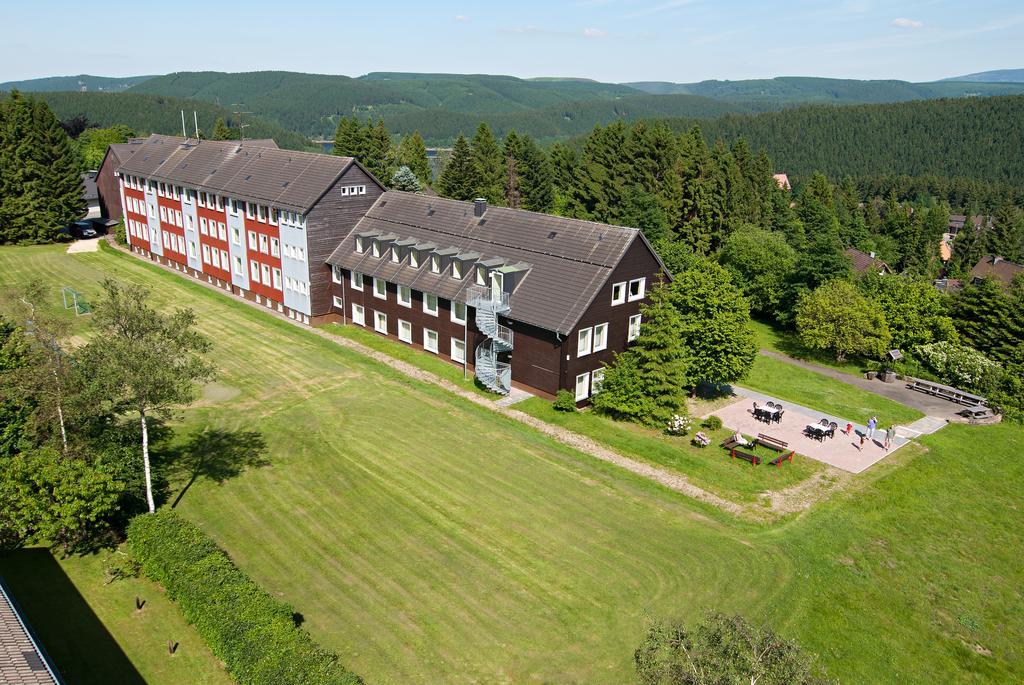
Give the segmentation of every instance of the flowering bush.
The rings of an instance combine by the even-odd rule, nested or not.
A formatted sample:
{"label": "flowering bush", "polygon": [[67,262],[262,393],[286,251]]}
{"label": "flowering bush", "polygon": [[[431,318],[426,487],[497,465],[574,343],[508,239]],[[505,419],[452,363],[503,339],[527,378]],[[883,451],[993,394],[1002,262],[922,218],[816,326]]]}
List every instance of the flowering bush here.
{"label": "flowering bush", "polygon": [[980,352],[970,347],[944,341],[935,343],[920,345],[915,348],[915,354],[925,366],[935,373],[945,382],[956,387],[981,392],[990,392],[999,385],[1003,375],[1003,370],[1000,364],[989,359]]}
{"label": "flowering bush", "polygon": [[677,414],[668,422],[667,432],[672,435],[686,435],[689,431],[693,421],[687,416],[681,416]]}

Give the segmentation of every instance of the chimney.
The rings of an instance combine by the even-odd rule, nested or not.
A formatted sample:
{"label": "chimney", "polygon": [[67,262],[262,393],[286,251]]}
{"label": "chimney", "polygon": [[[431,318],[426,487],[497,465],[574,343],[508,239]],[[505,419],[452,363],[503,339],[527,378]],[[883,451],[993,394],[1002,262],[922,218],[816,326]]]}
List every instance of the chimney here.
{"label": "chimney", "polygon": [[474,201],[474,216],[478,217],[482,217],[487,209],[487,200],[484,198],[476,198]]}

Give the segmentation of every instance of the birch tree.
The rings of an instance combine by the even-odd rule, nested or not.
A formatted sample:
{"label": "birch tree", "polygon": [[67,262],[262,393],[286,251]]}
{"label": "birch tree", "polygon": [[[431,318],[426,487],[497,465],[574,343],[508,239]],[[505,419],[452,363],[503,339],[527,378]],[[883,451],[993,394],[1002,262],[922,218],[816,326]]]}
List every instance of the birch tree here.
{"label": "birch tree", "polygon": [[210,341],[195,329],[196,317],[192,309],[178,309],[166,315],[148,305],[149,291],[140,285],[124,285],[109,279],[103,282],[104,297],[94,309],[93,322],[96,334],[82,350],[80,357],[83,372],[88,374],[98,397],[109,403],[111,411],[121,414],[134,414],[139,422],[147,504],[150,512],[155,510],[149,440],[149,421],[153,418],[169,419],[177,407],[191,403],[195,398],[197,384],[209,381],[214,377],[214,368],[204,357],[211,345]]}

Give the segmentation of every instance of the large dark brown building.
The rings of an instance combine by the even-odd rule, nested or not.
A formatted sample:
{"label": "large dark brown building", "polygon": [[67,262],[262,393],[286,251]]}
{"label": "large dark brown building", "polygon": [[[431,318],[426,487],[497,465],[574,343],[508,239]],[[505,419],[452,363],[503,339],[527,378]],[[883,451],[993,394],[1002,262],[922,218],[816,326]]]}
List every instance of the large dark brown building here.
{"label": "large dark brown building", "polygon": [[605,364],[637,337],[641,323],[640,310],[649,288],[666,272],[660,260],[639,230],[491,206],[480,200],[470,203],[399,192],[387,192],[380,196],[327,260],[332,269],[334,313],[344,322],[365,327],[474,370],[477,378],[494,392],[508,392],[514,384],[550,397],[560,389],[571,390],[578,402],[586,402],[602,382]]}

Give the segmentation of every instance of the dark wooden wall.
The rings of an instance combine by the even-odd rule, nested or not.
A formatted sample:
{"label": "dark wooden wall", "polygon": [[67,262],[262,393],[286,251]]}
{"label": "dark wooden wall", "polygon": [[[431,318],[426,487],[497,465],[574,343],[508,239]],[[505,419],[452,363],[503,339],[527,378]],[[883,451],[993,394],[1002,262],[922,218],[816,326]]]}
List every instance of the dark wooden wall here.
{"label": "dark wooden wall", "polygon": [[99,196],[99,202],[102,218],[120,221],[123,217],[119,187],[119,182],[114,173],[120,162],[112,151],[108,150],[100,167],[96,179],[96,183]]}

